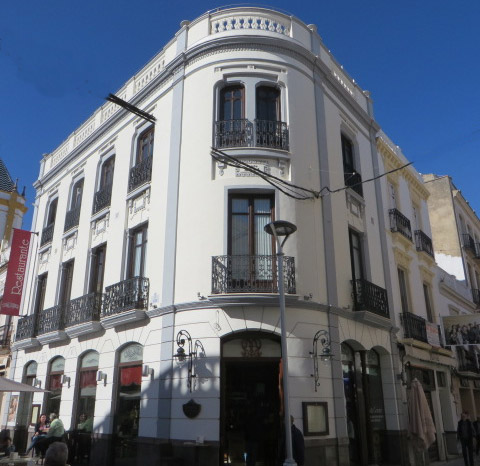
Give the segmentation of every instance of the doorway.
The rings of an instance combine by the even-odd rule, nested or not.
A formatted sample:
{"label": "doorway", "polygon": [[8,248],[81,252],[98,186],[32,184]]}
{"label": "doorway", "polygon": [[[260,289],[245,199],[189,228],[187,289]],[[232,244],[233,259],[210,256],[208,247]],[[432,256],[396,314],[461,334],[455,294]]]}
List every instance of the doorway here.
{"label": "doorway", "polygon": [[[279,382],[280,343],[266,338],[247,338],[231,340],[222,360],[222,396],[220,465],[228,464],[240,466],[276,466],[279,453],[281,433]],[[237,343],[240,348],[247,349],[232,357],[232,344]],[[261,347],[267,347],[266,355],[262,353]],[[255,354],[250,352],[248,347],[256,349]]]}

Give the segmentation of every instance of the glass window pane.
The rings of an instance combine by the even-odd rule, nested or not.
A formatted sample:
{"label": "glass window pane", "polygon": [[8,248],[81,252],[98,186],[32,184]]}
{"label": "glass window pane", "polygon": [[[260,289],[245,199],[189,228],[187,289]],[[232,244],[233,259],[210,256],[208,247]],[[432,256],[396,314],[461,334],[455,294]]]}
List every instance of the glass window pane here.
{"label": "glass window pane", "polygon": [[121,351],[120,356],[120,363],[132,362],[143,361],[143,346],[139,344],[131,344],[126,347]]}
{"label": "glass window pane", "polygon": [[59,372],[64,370],[65,361],[63,357],[59,357],[52,361],[51,368],[51,372]]}
{"label": "glass window pane", "polygon": [[34,362],[29,363],[26,369],[26,376],[35,376],[37,372],[37,363],[33,361]]}
{"label": "glass window pane", "polygon": [[98,367],[99,355],[100,354],[94,351],[91,351],[84,355],[81,362],[81,368],[96,367]]}
{"label": "glass window pane", "polygon": [[231,254],[234,255],[249,254],[248,221],[248,215],[234,215],[232,218],[232,235]]}
{"label": "glass window pane", "polygon": [[232,199],[232,213],[248,213],[249,211],[249,204],[248,199],[241,199],[236,198]]}

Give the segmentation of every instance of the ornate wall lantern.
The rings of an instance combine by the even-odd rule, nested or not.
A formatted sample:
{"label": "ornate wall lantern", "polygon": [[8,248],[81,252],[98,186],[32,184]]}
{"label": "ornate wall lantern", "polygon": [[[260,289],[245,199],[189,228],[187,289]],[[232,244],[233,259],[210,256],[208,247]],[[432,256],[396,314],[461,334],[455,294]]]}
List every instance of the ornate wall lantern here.
{"label": "ornate wall lantern", "polygon": [[188,367],[188,380],[187,382],[190,393],[193,389],[193,382],[196,376],[195,369],[195,362],[200,354],[205,354],[204,348],[201,342],[198,340],[193,341],[188,331],[184,330],[180,330],[177,335],[176,341],[178,346],[176,353],[172,356],[181,364],[187,361]]}
{"label": "ornate wall lantern", "polygon": [[[325,330],[319,330],[315,335],[313,341],[313,351],[309,353],[313,359],[314,373],[310,376],[314,377],[315,383],[315,392],[320,385],[319,378],[319,359],[325,363],[328,363],[333,358],[333,354],[331,352],[331,344],[329,332]],[[320,353],[319,350],[319,343],[320,345]]]}

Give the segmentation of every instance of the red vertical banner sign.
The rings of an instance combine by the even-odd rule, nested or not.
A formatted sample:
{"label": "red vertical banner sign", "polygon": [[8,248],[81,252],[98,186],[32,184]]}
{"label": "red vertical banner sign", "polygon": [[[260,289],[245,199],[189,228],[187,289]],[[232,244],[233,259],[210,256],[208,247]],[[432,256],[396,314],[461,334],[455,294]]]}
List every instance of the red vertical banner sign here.
{"label": "red vertical banner sign", "polygon": [[0,314],[18,316],[19,314],[24,282],[25,277],[31,239],[31,232],[18,229],[14,229],[10,252],[10,254],[4,291],[0,309]]}

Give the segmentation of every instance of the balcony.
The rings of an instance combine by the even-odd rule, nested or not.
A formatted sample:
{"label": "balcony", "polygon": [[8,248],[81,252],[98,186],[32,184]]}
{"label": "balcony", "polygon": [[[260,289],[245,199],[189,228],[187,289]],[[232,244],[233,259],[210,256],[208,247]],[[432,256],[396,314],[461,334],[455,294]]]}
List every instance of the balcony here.
{"label": "balcony", "polygon": [[424,233],[423,231],[419,230],[415,230],[415,242],[417,251],[422,251],[426,253],[432,257],[433,259],[434,255],[434,254],[432,242],[431,238]]}
{"label": "balcony", "polygon": [[469,250],[476,255],[476,251],[475,242],[473,238],[470,234],[466,233],[465,233],[461,235],[462,237],[462,244],[465,249]]}
{"label": "balcony", "polygon": [[353,282],[354,310],[357,311],[368,311],[383,317],[389,318],[389,310],[387,294],[386,290],[364,279],[358,279]]}
{"label": "balcony", "polygon": [[79,206],[67,212],[65,219],[64,230],[65,233],[67,231],[74,227],[78,226],[79,222],[81,206]]}
{"label": "balcony", "polygon": [[[212,294],[247,293],[278,293],[278,280],[276,256],[266,255],[236,255],[230,256],[212,256]],[[284,256],[284,285],[285,293],[290,294],[296,294],[295,271],[295,263],[293,257]]]}
{"label": "balcony", "polygon": [[100,330],[101,326],[100,321],[100,314],[103,296],[101,293],[92,292],[83,296],[70,301],[65,318],[65,331],[70,338],[73,338],[83,334],[94,332]]}
{"label": "balcony", "polygon": [[412,242],[412,232],[410,222],[410,220],[406,217],[399,211],[396,209],[389,209],[390,223],[390,227],[392,232],[398,232],[404,236]]}
{"label": "balcony", "polygon": [[30,346],[34,339],[36,335],[36,317],[34,314],[19,318],[16,331],[15,340],[15,348],[22,348]]}
{"label": "balcony", "polygon": [[112,184],[108,184],[97,191],[94,196],[93,210],[93,214],[94,214],[105,208],[110,206],[112,190]]}
{"label": "balcony", "polygon": [[37,339],[43,344],[45,344],[65,339],[66,335],[64,329],[64,314],[62,305],[58,305],[44,310],[39,313],[37,329]]}
{"label": "balcony", "polygon": [[145,312],[148,308],[149,286],[149,279],[142,277],[134,277],[106,287],[101,315],[101,322],[103,327],[109,328],[146,318]]}
{"label": "balcony", "polygon": [[289,151],[289,131],[286,123],[281,121],[261,120],[255,120],[254,123],[246,119],[237,119],[235,120],[229,120],[217,121],[215,124],[215,147],[218,149],[224,148],[247,147],[270,148]]}
{"label": "balcony", "polygon": [[478,306],[480,306],[480,290],[478,289],[472,289],[472,298],[474,303]]}
{"label": "balcony", "polygon": [[140,162],[136,165],[130,169],[129,178],[129,183],[128,190],[129,192],[142,185],[150,181],[151,179],[152,167],[152,163],[153,157],[150,156],[145,158]]}
{"label": "balcony", "polygon": [[411,313],[407,312],[401,314],[401,319],[404,329],[404,337],[409,338],[428,343],[427,335],[426,322],[424,318],[415,315]]}
{"label": "balcony", "polygon": [[344,181],[345,185],[346,186],[350,188],[362,197],[363,197],[363,193],[362,178],[360,174],[356,172],[352,173],[345,173],[344,177]]}
{"label": "balcony", "polygon": [[54,229],[54,223],[52,223],[44,228],[42,231],[40,246],[42,246],[52,241],[53,237]]}

